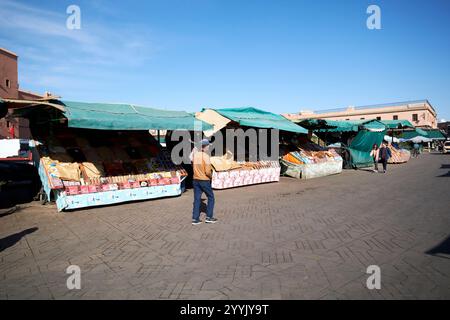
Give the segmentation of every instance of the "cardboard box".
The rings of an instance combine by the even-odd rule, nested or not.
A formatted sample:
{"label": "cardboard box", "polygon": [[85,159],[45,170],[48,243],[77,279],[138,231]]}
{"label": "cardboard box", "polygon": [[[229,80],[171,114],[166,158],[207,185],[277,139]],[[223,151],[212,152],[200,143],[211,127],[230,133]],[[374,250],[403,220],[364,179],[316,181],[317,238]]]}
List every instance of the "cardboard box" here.
{"label": "cardboard box", "polygon": [[172,183],[170,184],[179,184],[180,182],[180,181],[179,177],[172,177],[170,182]]}
{"label": "cardboard box", "polygon": [[131,184],[128,182],[123,182],[120,186],[121,189],[129,189],[131,188]]}
{"label": "cardboard box", "polygon": [[68,186],[67,188],[66,186],[66,190],[65,188],[67,194],[70,195],[78,195],[79,193],[79,186]]}
{"label": "cardboard box", "polygon": [[135,181],[131,183],[131,187],[134,188],[140,188],[140,183],[137,181]]}
{"label": "cardboard box", "polygon": [[171,178],[162,178],[158,180],[159,185],[167,185],[171,184]]}
{"label": "cardboard box", "polygon": [[81,194],[86,194],[90,193],[89,188],[90,187],[86,185],[82,185],[81,187],[80,185],[80,190]]}

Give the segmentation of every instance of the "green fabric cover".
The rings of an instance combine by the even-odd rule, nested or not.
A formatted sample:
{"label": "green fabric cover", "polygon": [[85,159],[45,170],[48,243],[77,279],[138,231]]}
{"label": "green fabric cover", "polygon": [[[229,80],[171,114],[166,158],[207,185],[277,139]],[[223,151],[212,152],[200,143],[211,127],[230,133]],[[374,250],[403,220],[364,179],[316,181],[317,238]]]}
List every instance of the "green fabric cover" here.
{"label": "green fabric cover", "polygon": [[427,131],[423,130],[419,128],[416,128],[415,131],[420,135],[426,137],[428,137]]}
{"label": "green fabric cover", "polygon": [[381,123],[385,124],[388,129],[409,128],[414,128],[414,126],[407,120],[380,120]]}
{"label": "green fabric cover", "polygon": [[406,139],[411,139],[415,137],[420,136],[427,138],[428,138],[428,133],[425,131],[419,128],[415,128],[415,130],[409,131],[405,131],[401,134],[401,138]]}
{"label": "green fabric cover", "polygon": [[381,122],[377,120],[348,120],[342,121],[336,120],[314,119],[308,119],[298,122],[302,125],[305,125],[306,127],[318,132],[357,132],[363,128],[370,130],[377,131],[383,131],[386,129],[386,125]]}
{"label": "green fabric cover", "polygon": [[442,133],[440,130],[436,129],[432,130],[426,130],[427,136],[428,138],[436,140],[446,140],[446,138]]}
{"label": "green fabric cover", "polygon": [[292,122],[284,117],[280,115],[254,108],[249,107],[247,108],[234,108],[216,109],[212,109],[214,110],[223,116],[244,126],[260,128],[270,128],[292,132],[306,134],[309,132],[306,129]]}
{"label": "green fabric cover", "polygon": [[151,129],[158,130],[209,130],[213,128],[212,126],[195,118],[193,115],[183,111],[173,111],[156,109],[125,104],[91,103],[68,101],[61,101],[65,109],[63,113],[68,120],[68,126],[71,127],[91,129],[114,130],[147,130]]}
{"label": "green fabric cover", "polygon": [[375,132],[371,131],[361,130],[352,141],[348,149],[349,149],[351,156],[351,163],[354,168],[368,167],[373,165],[373,160],[370,153],[374,144],[380,145],[386,132],[386,131],[379,132]]}
{"label": "green fabric cover", "polygon": [[383,132],[385,132],[387,128],[386,125],[376,120],[371,121],[363,124],[361,125],[366,129],[370,131]]}

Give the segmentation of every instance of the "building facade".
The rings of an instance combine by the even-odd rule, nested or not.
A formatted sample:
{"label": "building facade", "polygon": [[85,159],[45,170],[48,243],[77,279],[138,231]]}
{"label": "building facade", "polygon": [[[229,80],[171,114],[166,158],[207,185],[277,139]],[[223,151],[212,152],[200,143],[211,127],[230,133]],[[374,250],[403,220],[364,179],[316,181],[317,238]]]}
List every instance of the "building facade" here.
{"label": "building facade", "polygon": [[[19,88],[18,75],[18,56],[14,53],[6,49],[0,48],[0,98],[6,99],[27,100],[36,100],[44,98],[44,96],[34,93],[22,90]],[[29,124],[27,119],[10,117],[8,113],[3,119],[0,119],[0,138],[19,138],[28,139],[31,135],[29,128]]]}
{"label": "building facade", "polygon": [[284,114],[285,117],[291,120],[314,119],[345,120],[369,120],[373,119],[382,120],[408,120],[415,126],[421,128],[437,128],[437,114],[435,110],[428,100],[415,100],[417,101],[412,101],[375,105],[354,107],[352,106],[346,108],[334,109],[319,111],[302,111],[298,113],[288,114]]}
{"label": "building facade", "polygon": [[5,98],[18,99],[18,90],[19,86],[18,82],[17,61],[18,58],[16,54],[5,49],[0,48],[0,97]]}

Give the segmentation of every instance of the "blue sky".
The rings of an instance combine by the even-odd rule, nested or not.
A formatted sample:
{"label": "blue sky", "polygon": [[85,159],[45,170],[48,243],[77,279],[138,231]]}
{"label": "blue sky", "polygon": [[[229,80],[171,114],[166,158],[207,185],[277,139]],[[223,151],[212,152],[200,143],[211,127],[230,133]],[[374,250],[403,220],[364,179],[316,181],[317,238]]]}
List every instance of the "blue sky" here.
{"label": "blue sky", "polygon": [[[428,98],[437,111],[439,119],[450,119],[450,1],[375,1],[354,0],[336,1],[200,0],[116,1],[96,0],[22,1],[0,0],[0,45],[19,54],[19,80],[21,88],[39,92],[49,91],[68,100],[109,102],[125,102],[158,108],[197,111],[204,107],[229,107],[252,106],[279,113],[373,104]],[[67,30],[66,25],[66,9],[72,3],[81,8],[81,30]],[[381,30],[370,30],[366,28],[367,8],[372,3],[381,7]]]}

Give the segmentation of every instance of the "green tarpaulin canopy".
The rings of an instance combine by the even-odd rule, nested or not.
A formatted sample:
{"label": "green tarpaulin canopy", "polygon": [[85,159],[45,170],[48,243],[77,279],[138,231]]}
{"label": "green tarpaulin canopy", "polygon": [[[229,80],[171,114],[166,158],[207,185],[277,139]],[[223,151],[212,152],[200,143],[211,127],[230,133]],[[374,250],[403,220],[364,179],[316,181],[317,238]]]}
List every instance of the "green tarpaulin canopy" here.
{"label": "green tarpaulin canopy", "polygon": [[67,101],[62,101],[64,108],[63,114],[68,120],[69,127],[112,130],[147,130],[151,129],[168,130],[197,130],[199,131],[211,129],[211,125],[205,123],[195,118],[193,115],[183,111],[173,111],[156,109],[125,104],[90,103]]}
{"label": "green tarpaulin canopy", "polygon": [[395,129],[410,128],[414,128],[414,125],[412,124],[407,120],[380,120],[381,123],[385,124],[388,129]]}
{"label": "green tarpaulin canopy", "polygon": [[41,102],[37,105],[25,108],[20,112],[34,112],[36,108],[45,107],[52,107],[61,111],[63,116],[68,119],[68,126],[75,128],[110,130],[186,130],[195,131],[210,130],[212,126],[200,120],[196,119],[194,115],[183,111],[177,111],[163,110],[124,104],[98,103],[92,103],[69,101],[54,101],[50,102]]}
{"label": "green tarpaulin canopy", "polygon": [[415,130],[410,131],[406,131],[402,133],[401,138],[406,139],[411,139],[415,137],[420,136],[427,138],[428,138],[428,136],[427,132],[419,128],[415,128]]}
{"label": "green tarpaulin canopy", "polygon": [[261,128],[269,128],[281,130],[298,133],[307,134],[308,132],[306,129],[294,123],[280,115],[258,109],[250,107],[245,108],[234,108],[216,109],[212,109],[224,117],[236,122],[243,126]]}
{"label": "green tarpaulin canopy", "polygon": [[426,130],[427,136],[429,138],[435,140],[446,140],[446,138],[440,130],[436,129],[432,129],[430,130]]}
{"label": "green tarpaulin canopy", "polygon": [[386,130],[386,125],[377,120],[350,120],[340,121],[336,120],[314,119],[307,119],[299,122],[299,124],[308,128],[309,126],[313,131],[324,132],[357,132],[363,129],[380,132]]}

